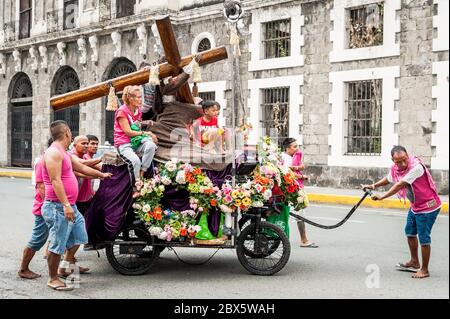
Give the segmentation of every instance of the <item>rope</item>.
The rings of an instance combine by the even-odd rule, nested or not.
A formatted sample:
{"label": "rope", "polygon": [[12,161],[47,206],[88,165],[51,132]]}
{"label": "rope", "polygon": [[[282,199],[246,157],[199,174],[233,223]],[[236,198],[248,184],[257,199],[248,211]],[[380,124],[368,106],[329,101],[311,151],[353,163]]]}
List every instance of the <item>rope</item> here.
{"label": "rope", "polygon": [[199,263],[191,263],[184,260],[180,257],[179,256],[176,251],[172,247],[168,247],[169,250],[173,251],[176,256],[178,259],[180,261],[185,264],[193,266],[198,266],[203,265],[209,262],[217,253],[220,249],[217,249],[214,253],[214,254],[210,256],[207,260]]}

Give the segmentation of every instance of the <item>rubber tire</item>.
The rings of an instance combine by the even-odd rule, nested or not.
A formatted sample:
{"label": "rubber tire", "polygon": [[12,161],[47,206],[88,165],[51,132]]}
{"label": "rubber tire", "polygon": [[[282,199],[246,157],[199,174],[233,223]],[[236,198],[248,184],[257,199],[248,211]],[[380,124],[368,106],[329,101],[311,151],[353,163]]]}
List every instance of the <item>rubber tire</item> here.
{"label": "rubber tire", "polygon": [[263,276],[269,276],[273,275],[277,273],[283,269],[287,263],[290,257],[290,253],[291,249],[290,242],[283,230],[277,226],[273,224],[263,221],[260,222],[261,230],[265,228],[269,228],[278,235],[285,248],[282,255],[280,260],[275,268],[269,269],[260,269],[256,268],[249,264],[246,258],[247,252],[248,254],[248,249],[245,248],[244,243],[248,235],[254,233],[256,225],[253,223],[243,229],[238,239],[237,244],[236,252],[237,252],[238,259],[242,266],[248,271],[253,274]]}
{"label": "rubber tire", "polygon": [[[123,275],[131,276],[135,276],[142,275],[148,272],[155,264],[158,259],[160,254],[162,250],[161,247],[153,247],[153,254],[149,259],[147,263],[138,268],[133,268],[133,269],[125,267],[116,260],[114,253],[114,244],[110,244],[106,246],[106,253],[107,259],[111,266],[118,272]],[[138,230],[143,232],[147,232],[147,230],[141,226],[131,225],[125,228],[120,233],[127,231],[134,230]],[[146,239],[150,239],[149,233]],[[139,240],[143,240],[145,238],[139,238]]]}

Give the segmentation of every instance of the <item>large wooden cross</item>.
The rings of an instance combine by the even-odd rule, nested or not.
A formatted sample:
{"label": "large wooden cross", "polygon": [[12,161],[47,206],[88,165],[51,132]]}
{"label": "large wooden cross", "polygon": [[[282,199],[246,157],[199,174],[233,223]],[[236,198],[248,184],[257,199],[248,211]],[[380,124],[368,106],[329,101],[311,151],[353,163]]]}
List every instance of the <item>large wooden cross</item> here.
{"label": "large wooden cross", "polygon": [[[82,89],[54,97],[50,99],[50,104],[55,112],[60,110],[108,95],[111,84],[119,92],[129,85],[141,85],[147,83],[149,79],[150,71],[144,69]],[[189,56],[181,58],[176,41],[171,22],[169,16],[156,21],[157,26],[167,61],[167,63],[159,65],[160,79],[178,75],[182,72],[182,68],[190,63],[195,56]],[[202,52],[198,61],[200,66],[205,65],[227,59],[227,52],[225,46]],[[179,89],[179,98],[181,102],[194,103],[192,95],[188,84],[187,83]]]}

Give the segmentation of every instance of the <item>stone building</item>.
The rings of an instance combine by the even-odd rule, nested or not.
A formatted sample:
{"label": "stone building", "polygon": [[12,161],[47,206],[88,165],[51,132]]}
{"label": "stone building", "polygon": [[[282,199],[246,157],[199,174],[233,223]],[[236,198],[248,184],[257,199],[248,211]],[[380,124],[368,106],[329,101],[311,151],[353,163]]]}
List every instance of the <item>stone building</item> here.
{"label": "stone building", "polygon": [[346,187],[382,177],[390,163],[390,147],[401,143],[413,154],[420,156],[431,169],[442,193],[448,193],[449,147],[448,71],[449,41],[448,0],[241,0],[246,13],[238,25],[241,56],[234,56],[229,45],[229,25],[223,14],[223,1],[205,0],[2,0],[0,4],[0,75],[0,166],[30,166],[32,159],[42,151],[46,143],[49,125],[53,119],[67,119],[75,133],[97,135],[103,143],[112,139],[112,113],[105,110],[106,99],[94,100],[55,114],[48,105],[50,97],[135,71],[142,61],[155,61],[158,56],[154,48],[158,45],[151,28],[155,19],[167,14],[171,16],[181,55],[185,56],[213,47],[227,45],[230,58],[203,68],[203,82],[199,86],[202,96],[218,100],[223,107],[222,120],[230,126],[233,106],[238,117],[246,119],[254,128],[248,142],[256,143],[259,136],[275,130],[282,137],[291,136],[300,139],[312,183],[321,186]]}

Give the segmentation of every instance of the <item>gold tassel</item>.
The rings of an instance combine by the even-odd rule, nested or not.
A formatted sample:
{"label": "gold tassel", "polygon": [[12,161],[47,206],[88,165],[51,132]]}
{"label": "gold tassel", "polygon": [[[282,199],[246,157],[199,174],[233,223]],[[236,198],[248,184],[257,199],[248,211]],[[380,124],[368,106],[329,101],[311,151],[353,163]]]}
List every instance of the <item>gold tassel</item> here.
{"label": "gold tassel", "polygon": [[149,84],[155,86],[156,86],[160,85],[159,72],[159,65],[157,64],[155,64],[151,66],[149,80]]}
{"label": "gold tassel", "polygon": [[194,57],[193,62],[193,69],[192,80],[194,83],[198,83],[202,82],[201,71],[200,67],[198,63]]}
{"label": "gold tassel", "polygon": [[116,111],[119,107],[118,99],[115,93],[115,89],[110,82],[110,89],[108,97],[106,110],[109,111]]}

